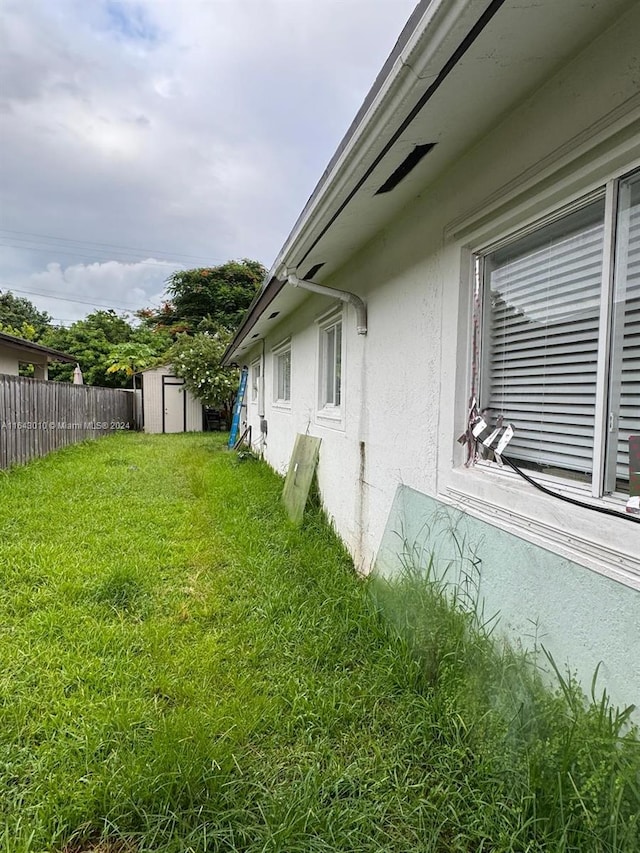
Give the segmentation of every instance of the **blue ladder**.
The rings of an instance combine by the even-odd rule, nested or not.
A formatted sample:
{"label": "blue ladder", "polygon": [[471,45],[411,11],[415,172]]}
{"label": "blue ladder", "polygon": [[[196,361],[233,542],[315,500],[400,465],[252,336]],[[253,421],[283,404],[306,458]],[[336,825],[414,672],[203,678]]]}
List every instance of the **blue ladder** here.
{"label": "blue ladder", "polygon": [[239,387],[234,405],[233,415],[230,433],[228,441],[228,448],[231,449],[234,447],[237,440],[239,431],[242,407],[244,402],[248,377],[248,367],[244,366],[242,370],[241,374]]}

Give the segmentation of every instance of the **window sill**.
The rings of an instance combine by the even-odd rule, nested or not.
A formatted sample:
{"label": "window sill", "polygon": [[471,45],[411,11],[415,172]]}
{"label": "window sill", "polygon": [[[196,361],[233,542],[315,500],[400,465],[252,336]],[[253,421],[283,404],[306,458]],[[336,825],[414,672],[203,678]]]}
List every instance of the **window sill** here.
{"label": "window sill", "polygon": [[[561,495],[575,499],[596,508],[604,508],[617,511],[622,515],[626,515],[625,508],[628,496],[621,493],[614,493],[597,499],[591,495],[590,484],[578,479],[570,479],[538,471],[531,471],[519,465],[526,474],[546,488],[550,489]],[[490,476],[503,477],[517,483],[524,483],[523,479],[505,463],[502,469],[497,464],[481,460],[475,466],[477,470],[485,472]],[[532,489],[536,488],[527,484],[528,488]]]}
{"label": "window sill", "polygon": [[290,413],[291,411],[291,403],[292,402],[288,401],[279,400],[272,403],[272,407],[277,410]]}
{"label": "window sill", "polygon": [[316,412],[316,421],[335,428],[343,428],[343,416],[342,409],[338,407],[324,407]]}
{"label": "window sill", "polygon": [[626,498],[620,495],[599,499],[591,497],[587,489],[549,475],[536,475],[535,479],[546,487],[595,507],[619,510],[620,519],[566,503],[538,491],[512,471],[483,463],[471,468],[457,467],[448,472],[445,486],[439,490],[439,498],[482,520],[513,533],[541,547],[552,550],[570,560],[640,591],[640,554],[634,544],[640,532],[624,518]]}

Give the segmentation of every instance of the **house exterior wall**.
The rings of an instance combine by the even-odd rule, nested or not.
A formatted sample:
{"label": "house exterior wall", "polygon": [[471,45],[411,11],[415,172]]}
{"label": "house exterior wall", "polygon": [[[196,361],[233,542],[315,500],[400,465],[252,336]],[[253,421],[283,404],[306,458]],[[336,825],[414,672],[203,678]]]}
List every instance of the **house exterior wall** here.
{"label": "house exterior wall", "polygon": [[[143,371],[142,378],[143,385],[142,392],[144,427],[144,431],[148,433],[163,433],[163,415],[164,411],[163,398],[163,377],[173,377],[170,365]],[[189,391],[185,391],[186,397],[186,423],[185,432],[202,431],[203,427],[202,414],[202,405]]]}
{"label": "house exterior wall", "polygon": [[0,341],[0,374],[19,376],[19,369],[20,363],[34,364],[34,378],[44,380],[48,379],[48,362],[46,354],[36,355],[32,352],[25,351],[21,351],[19,347],[9,346]]}
{"label": "house exterior wall", "polygon": [[[637,48],[640,10],[637,3],[620,21],[561,69],[481,140],[326,283],[331,286],[356,292],[367,301],[368,336],[357,336],[353,308],[343,307],[343,394],[341,420],[332,423],[317,417],[318,319],[333,306],[330,299],[312,295],[295,314],[284,319],[264,345],[264,414],[269,424],[264,456],[278,470],[284,472],[298,431],[322,437],[318,476],[325,507],[362,571],[373,565],[398,487],[408,488],[479,519],[491,537],[501,529],[527,543],[528,553],[549,552],[583,573],[584,596],[574,597],[581,584],[574,584],[570,609],[561,605],[568,591],[561,570],[544,572],[544,591],[525,604],[521,623],[536,622],[552,636],[564,636],[559,658],[585,667],[584,642],[611,655],[606,666],[622,674],[617,701],[640,701],[639,643],[611,645],[608,635],[636,637],[640,611],[640,528],[630,522],[560,502],[540,493],[510,472],[482,466],[464,467],[464,451],[455,440],[465,428],[471,381],[472,253],[605,184],[610,179],[640,167],[640,60]],[[273,348],[289,337],[291,341],[291,406],[273,405]],[[498,609],[515,599],[528,573],[527,560],[520,556],[492,588],[489,605]],[[615,603],[600,607],[593,591],[603,585],[616,584],[614,594],[599,599]],[[570,620],[591,624],[591,636],[571,631]],[[258,435],[258,406],[249,404],[248,417]],[[247,364],[261,356],[258,347],[247,355]],[[587,683],[593,671],[579,672]]]}
{"label": "house exterior wall", "polygon": [[0,343],[0,374],[17,375],[19,374],[19,365],[16,353],[4,347]]}
{"label": "house exterior wall", "polygon": [[[412,555],[426,553],[430,558],[432,575],[449,582],[464,579],[462,588],[466,603],[474,601],[484,621],[499,615],[498,627],[532,655],[543,669],[549,666],[541,647],[551,651],[558,665],[568,664],[571,671],[581,673],[583,687],[588,689],[594,672],[598,671],[596,696],[600,696],[604,687],[618,705],[637,704],[640,684],[640,659],[637,653],[640,595],[596,572],[589,571],[570,560],[445,504],[441,501],[401,485],[397,491],[376,560],[376,573],[393,577],[399,570],[399,545],[403,550],[402,559],[411,562]],[[597,602],[597,620],[594,616],[593,602]]]}

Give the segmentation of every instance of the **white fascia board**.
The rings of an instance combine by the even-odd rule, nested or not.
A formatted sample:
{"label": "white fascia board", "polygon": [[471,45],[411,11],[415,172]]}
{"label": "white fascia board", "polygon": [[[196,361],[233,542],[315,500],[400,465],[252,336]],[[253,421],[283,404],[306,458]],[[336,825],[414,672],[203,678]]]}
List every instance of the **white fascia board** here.
{"label": "white fascia board", "polygon": [[278,277],[282,267],[291,265],[293,254],[328,221],[340,202],[379,152],[386,139],[392,135],[404,117],[403,110],[418,85],[423,92],[442,70],[452,53],[490,4],[490,0],[434,0],[425,11],[364,116],[314,198],[312,194],[309,209],[288,238],[272,267],[272,274]]}

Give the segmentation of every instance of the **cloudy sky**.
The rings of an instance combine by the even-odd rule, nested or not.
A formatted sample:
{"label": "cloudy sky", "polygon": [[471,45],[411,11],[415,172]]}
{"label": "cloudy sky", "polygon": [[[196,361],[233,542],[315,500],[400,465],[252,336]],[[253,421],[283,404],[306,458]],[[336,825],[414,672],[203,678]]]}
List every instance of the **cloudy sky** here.
{"label": "cloudy sky", "polygon": [[231,258],[252,257],[270,266],[414,7],[416,0],[0,0],[0,253],[0,288],[28,298],[59,322],[70,323],[100,306],[131,310],[159,302],[165,278],[176,268],[212,265]]}

